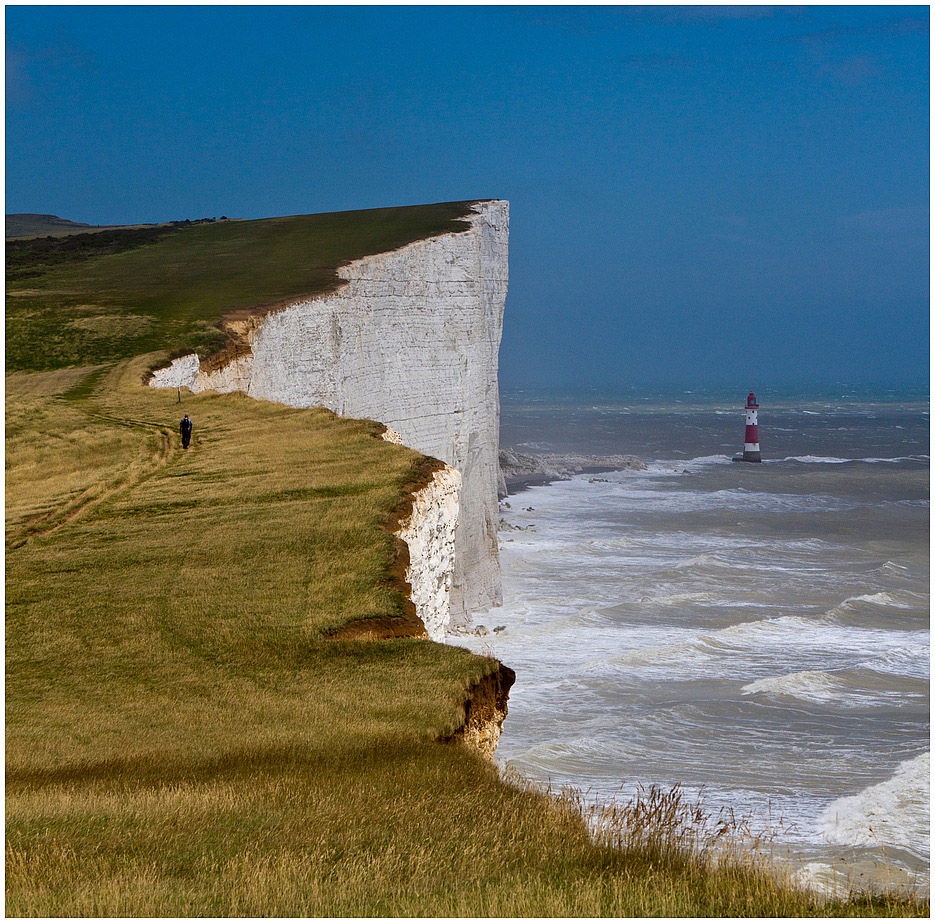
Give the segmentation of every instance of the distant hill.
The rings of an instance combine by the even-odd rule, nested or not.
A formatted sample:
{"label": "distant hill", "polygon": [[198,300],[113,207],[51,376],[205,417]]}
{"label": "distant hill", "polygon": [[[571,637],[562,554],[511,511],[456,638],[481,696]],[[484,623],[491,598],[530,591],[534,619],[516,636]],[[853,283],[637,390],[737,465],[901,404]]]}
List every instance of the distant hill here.
{"label": "distant hill", "polygon": [[[98,226],[69,220],[52,215],[26,213],[6,214],[6,239],[21,239],[52,236],[61,237],[85,233],[95,233],[103,231],[157,227],[162,225],[145,224],[127,225],[108,225]],[[216,219],[199,219],[196,224]]]}
{"label": "distant hill", "polygon": [[19,238],[51,235],[56,236],[93,231],[101,228],[84,223],[75,222],[52,215],[24,213],[6,215],[6,238]]}

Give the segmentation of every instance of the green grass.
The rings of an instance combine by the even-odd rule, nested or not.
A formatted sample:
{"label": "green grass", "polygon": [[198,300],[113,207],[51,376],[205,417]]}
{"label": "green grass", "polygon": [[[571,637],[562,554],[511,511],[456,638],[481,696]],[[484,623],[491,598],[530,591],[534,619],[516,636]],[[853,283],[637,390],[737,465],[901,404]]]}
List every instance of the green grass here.
{"label": "green grass", "polygon": [[50,271],[67,264],[73,264],[134,249],[151,244],[171,233],[192,226],[191,221],[139,227],[101,228],[91,231],[67,233],[37,238],[6,240],[6,284],[27,279],[38,279]]}
{"label": "green grass", "polygon": [[[159,350],[175,355],[196,351],[205,358],[225,348],[229,336],[218,327],[223,317],[231,312],[250,311],[296,297],[330,291],[338,282],[337,270],[343,263],[442,233],[466,230],[470,203],[443,204],[242,221],[224,221],[178,228],[150,243],[127,250],[90,257],[78,246],[84,238],[90,247],[107,238],[98,233],[68,238],[69,253],[81,255],[80,260],[46,266],[40,260],[29,265],[38,275],[9,280],[7,293],[6,360],[8,370],[41,370],[101,364]],[[163,228],[138,230],[139,235],[163,234]]]}
{"label": "green grass", "polygon": [[[591,837],[575,795],[553,797],[521,782],[505,783],[490,764],[463,744],[445,743],[463,723],[468,691],[499,667],[492,659],[420,639],[335,640],[335,633],[362,620],[376,626],[413,624],[398,583],[395,542],[387,530],[433,462],[378,438],[380,425],[228,395],[184,395],[143,387],[143,375],[171,352],[220,350],[227,339],[217,324],[230,312],[256,312],[280,300],[329,289],[342,262],[464,226],[465,202],[438,206],[196,225],[120,252],[91,254],[84,242],[54,252],[81,256],[49,267],[37,249],[29,266],[40,274],[9,284],[7,312],[6,451],[6,911],[9,916],[689,916],[928,915],[928,902],[882,897],[825,902],[767,874],[747,855],[714,850],[671,812],[632,806],[614,814],[602,838]],[[191,448],[182,450],[176,427],[186,411],[196,424]]]}
{"label": "green grass", "polygon": [[[674,822],[628,841],[619,822],[602,843],[590,838],[575,801],[504,783],[491,765],[463,745],[437,743],[460,725],[466,690],[496,667],[496,662],[425,640],[333,641],[330,631],[357,618],[398,616],[400,593],[388,580],[393,544],[382,527],[423,459],[375,437],[379,427],[319,410],[297,410],[232,395],[186,395],[141,387],[146,356],[111,367],[10,375],[7,380],[7,554],[6,913],[11,916],[261,916],[926,915],[928,903],[882,898],[826,903],[772,879],[743,860],[718,865]],[[196,421],[192,448],[182,451],[175,428],[185,410]]]}

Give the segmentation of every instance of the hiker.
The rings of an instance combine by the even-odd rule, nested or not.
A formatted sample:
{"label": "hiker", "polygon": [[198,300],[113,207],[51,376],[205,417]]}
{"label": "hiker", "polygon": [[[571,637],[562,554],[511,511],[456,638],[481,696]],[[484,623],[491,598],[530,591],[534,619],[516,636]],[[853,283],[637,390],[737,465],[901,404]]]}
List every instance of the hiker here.
{"label": "hiker", "polygon": [[192,428],[193,424],[186,413],[180,424],[180,431],[183,447],[187,449],[191,440]]}

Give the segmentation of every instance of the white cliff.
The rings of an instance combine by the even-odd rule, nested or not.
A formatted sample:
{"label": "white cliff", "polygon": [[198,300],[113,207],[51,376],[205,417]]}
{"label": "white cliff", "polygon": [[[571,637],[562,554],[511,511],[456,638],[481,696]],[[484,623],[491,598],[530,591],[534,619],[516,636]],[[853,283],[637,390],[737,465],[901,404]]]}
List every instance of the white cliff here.
{"label": "white cliff", "polygon": [[414,494],[411,514],[401,522],[396,533],[408,546],[410,563],[405,576],[411,587],[410,598],[431,640],[442,642],[451,622],[450,596],[455,560],[455,536],[459,513],[459,498],[461,490],[461,477],[454,468],[446,465],[436,472],[428,485]]}
{"label": "white cliff", "polygon": [[469,612],[501,603],[497,538],[497,495],[499,416],[497,362],[507,284],[509,205],[504,201],[475,202],[468,231],[444,234],[351,262],[339,270],[344,283],[333,293],[293,301],[245,330],[250,351],[217,370],[202,370],[196,357],[185,357],[154,373],[151,385],[222,391],[241,390],[254,397],[298,407],[324,406],[342,415],[375,419],[398,431],[404,444],[453,467],[461,476],[460,515],[455,536],[455,565],[450,594],[453,626],[469,623]]}

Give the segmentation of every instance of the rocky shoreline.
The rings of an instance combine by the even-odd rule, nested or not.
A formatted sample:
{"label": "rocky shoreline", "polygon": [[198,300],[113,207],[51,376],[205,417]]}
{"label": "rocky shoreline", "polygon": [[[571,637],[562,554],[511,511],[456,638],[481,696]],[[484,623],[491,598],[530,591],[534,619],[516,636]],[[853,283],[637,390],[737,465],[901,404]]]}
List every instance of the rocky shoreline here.
{"label": "rocky shoreline", "polygon": [[606,456],[550,453],[536,454],[525,454],[509,448],[499,451],[498,497],[502,499],[515,494],[531,486],[548,484],[556,480],[565,480],[577,474],[605,472],[615,470],[646,470],[646,465],[634,456],[624,455],[610,455]]}

